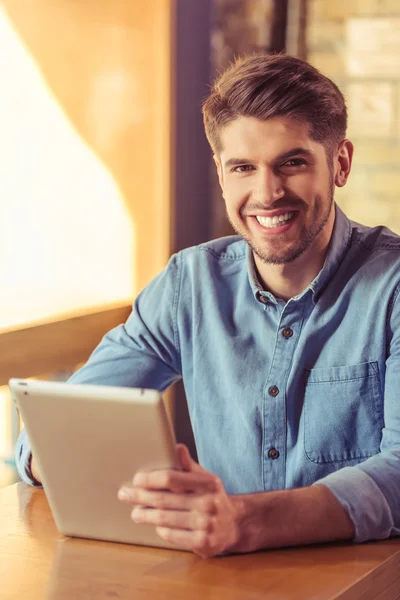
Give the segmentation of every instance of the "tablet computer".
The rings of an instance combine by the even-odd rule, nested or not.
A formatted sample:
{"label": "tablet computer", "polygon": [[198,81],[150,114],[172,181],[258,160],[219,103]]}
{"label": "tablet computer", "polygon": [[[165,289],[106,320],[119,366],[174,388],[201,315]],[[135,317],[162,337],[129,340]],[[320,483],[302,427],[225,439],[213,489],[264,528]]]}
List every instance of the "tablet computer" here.
{"label": "tablet computer", "polygon": [[9,383],[12,397],[21,415],[42,480],[43,486],[58,530],[64,535],[127,543],[173,548],[178,547],[161,539],[153,526],[134,523],[130,517],[132,506],[122,504],[116,496],[121,485],[130,485],[137,470],[151,470],[167,468],[180,468],[173,430],[168,418],[160,392],[146,389],[85,385],[18,379],[12,379]]}

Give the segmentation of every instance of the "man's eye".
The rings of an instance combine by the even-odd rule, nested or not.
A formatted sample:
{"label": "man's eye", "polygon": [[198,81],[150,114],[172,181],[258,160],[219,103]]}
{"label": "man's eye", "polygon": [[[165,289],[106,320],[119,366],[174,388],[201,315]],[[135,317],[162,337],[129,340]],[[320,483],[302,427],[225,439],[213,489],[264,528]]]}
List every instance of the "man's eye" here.
{"label": "man's eye", "polygon": [[252,170],[253,167],[250,165],[240,165],[233,167],[232,172],[241,173],[243,173]]}
{"label": "man's eye", "polygon": [[305,160],[297,158],[295,158],[287,161],[281,166],[286,167],[296,167],[300,166],[305,165],[307,164]]}

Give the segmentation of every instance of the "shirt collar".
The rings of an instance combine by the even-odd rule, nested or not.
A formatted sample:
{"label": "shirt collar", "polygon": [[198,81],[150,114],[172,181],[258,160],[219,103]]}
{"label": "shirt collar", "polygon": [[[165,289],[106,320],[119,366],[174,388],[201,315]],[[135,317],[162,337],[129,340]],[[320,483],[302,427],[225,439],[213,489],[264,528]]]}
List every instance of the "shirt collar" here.
{"label": "shirt collar", "polygon": [[[331,279],[337,270],[345,255],[350,244],[352,228],[349,220],[335,202],[335,220],[331,238],[323,267],[316,277],[310,284],[297,298],[301,297],[310,290],[312,293],[313,303],[317,302],[324,289]],[[278,300],[269,292],[263,290],[256,271],[253,254],[249,245],[247,249],[248,272],[250,285],[256,299],[265,298],[264,302],[269,301],[276,304]]]}

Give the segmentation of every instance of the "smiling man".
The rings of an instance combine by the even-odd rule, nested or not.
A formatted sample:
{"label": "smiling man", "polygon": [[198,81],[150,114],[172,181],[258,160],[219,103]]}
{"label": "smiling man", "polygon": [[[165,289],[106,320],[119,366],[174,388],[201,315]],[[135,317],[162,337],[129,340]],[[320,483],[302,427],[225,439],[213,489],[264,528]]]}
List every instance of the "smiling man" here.
{"label": "smiling man", "polygon": [[243,237],[252,249],[255,265],[265,289],[277,294],[279,298],[287,299],[306,288],[323,265],[335,218],[333,205],[334,185],[343,186],[349,174],[353,149],[351,142],[342,139],[338,148],[335,165],[330,150],[328,159],[326,147],[310,138],[310,127],[307,123],[295,121],[292,117],[271,117],[260,123],[260,118],[241,116],[225,125],[220,134],[218,150],[214,156],[230,222],[239,235]]}
{"label": "smiling man", "polygon": [[[369,228],[350,222],[334,202],[334,189],[345,185],[351,169],[353,146],[346,138],[346,107],[340,90],[328,79],[302,60],[281,55],[248,57],[237,61],[216,82],[203,107],[205,128],[213,152],[229,220],[238,235],[216,240],[175,254],[163,272],[137,297],[129,321],[107,334],[86,365],[72,377],[72,382],[145,387],[163,390],[183,377],[200,464],[193,462],[185,446],[178,446],[183,471],[137,472],[131,487],[119,490],[120,502],[131,503],[134,521],[155,524],[160,537],[184,546],[203,556],[342,539],[358,542],[400,534],[400,303],[400,238],[384,227]],[[26,435],[23,431],[16,451],[21,477],[34,484],[40,480]]]}

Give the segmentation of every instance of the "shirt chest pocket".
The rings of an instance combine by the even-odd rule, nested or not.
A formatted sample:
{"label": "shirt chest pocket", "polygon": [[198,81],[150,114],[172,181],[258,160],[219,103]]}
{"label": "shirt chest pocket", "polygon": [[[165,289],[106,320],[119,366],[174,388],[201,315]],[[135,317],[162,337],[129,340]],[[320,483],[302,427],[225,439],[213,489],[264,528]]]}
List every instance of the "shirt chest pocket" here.
{"label": "shirt chest pocket", "polygon": [[348,366],[327,368],[318,368],[306,371],[306,381],[304,401],[304,445],[306,455],[310,461],[317,463],[328,463],[354,461],[358,462],[379,452],[383,425],[383,411],[378,364],[373,362]]}

